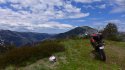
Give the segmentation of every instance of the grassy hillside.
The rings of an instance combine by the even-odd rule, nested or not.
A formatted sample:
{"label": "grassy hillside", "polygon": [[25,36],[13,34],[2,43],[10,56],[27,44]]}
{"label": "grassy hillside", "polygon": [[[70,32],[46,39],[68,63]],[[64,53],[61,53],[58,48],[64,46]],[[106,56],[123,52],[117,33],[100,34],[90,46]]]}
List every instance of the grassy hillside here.
{"label": "grassy hillside", "polygon": [[55,54],[58,59],[56,63],[52,64],[48,61],[48,58],[43,59],[39,60],[36,62],[30,65],[28,65],[25,67],[19,67],[19,68],[11,66],[7,67],[6,70],[16,70],[14,69],[23,70],[124,70],[125,68],[125,44],[124,42],[120,42],[106,41],[106,45],[105,50],[107,57],[107,61],[105,62],[100,61],[96,59],[94,59],[93,55],[91,53],[92,49],[93,49],[89,43],[89,40],[78,39],[76,40],[63,40],[61,43],[65,45],[66,49],[66,51],[62,53],[63,52]]}

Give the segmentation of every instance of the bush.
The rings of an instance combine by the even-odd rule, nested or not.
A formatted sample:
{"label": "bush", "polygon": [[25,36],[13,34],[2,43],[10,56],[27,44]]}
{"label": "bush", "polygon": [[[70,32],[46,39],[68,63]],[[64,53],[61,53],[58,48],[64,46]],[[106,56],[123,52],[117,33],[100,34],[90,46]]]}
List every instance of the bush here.
{"label": "bush", "polygon": [[4,53],[15,48],[15,46],[13,45],[7,45],[1,46],[0,44],[0,54]]}
{"label": "bush", "polygon": [[[47,57],[57,52],[61,52],[65,50],[65,47],[63,45],[58,42],[52,41],[45,41],[40,44],[34,47],[22,47],[13,49],[5,53],[3,57],[2,55],[0,58],[0,66],[3,67],[10,65],[14,65],[19,66],[26,65],[26,62],[30,60],[34,61],[39,59]],[[32,60],[33,59],[35,60]]]}
{"label": "bush", "polygon": [[63,44],[60,44],[60,41],[56,40],[58,41],[46,41],[42,43],[39,45],[38,46],[42,49],[46,49],[43,51],[55,53],[56,52],[61,52],[65,50],[65,48]]}

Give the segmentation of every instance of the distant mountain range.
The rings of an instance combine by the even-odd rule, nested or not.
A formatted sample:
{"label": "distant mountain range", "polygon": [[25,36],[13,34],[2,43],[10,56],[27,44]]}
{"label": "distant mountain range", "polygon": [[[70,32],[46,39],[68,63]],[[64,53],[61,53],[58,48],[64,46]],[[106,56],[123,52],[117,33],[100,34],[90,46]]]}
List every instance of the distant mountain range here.
{"label": "distant mountain range", "polygon": [[40,33],[26,32],[19,32],[7,30],[0,30],[0,39],[4,40],[6,44],[13,44],[17,46],[22,46],[28,44],[32,44],[33,43],[42,41],[46,39],[51,39],[55,38],[53,39],[62,38],[66,38],[72,36],[76,36],[80,34],[86,34],[84,33],[91,34],[97,32],[97,30],[87,26],[83,26],[81,27],[77,27],[71,30],[64,33],[57,34],[53,35],[45,33]]}
{"label": "distant mountain range", "polygon": [[13,44],[17,46],[24,46],[22,45],[30,44],[41,41],[45,39],[49,38],[52,36],[49,34],[43,33],[39,33],[25,32],[18,32],[7,30],[0,30],[0,39],[4,40],[5,44]]}

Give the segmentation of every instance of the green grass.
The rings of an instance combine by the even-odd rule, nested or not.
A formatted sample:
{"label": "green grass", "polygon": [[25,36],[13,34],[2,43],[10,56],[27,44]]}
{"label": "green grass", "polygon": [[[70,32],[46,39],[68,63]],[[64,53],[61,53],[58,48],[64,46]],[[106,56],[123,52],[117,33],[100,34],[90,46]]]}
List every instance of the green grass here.
{"label": "green grass", "polygon": [[[19,68],[19,70],[124,70],[125,68],[125,44],[124,42],[120,42],[106,41],[105,52],[106,52],[107,60],[106,62],[103,62],[99,60],[93,58],[91,52],[93,49],[90,44],[89,41],[89,40],[78,39],[76,40],[63,40],[61,43],[65,45],[66,51],[64,52],[58,53],[54,55],[56,55],[58,59],[56,63],[55,64],[51,64],[48,60],[48,58],[43,59],[39,60],[35,63],[25,67]],[[9,67],[7,68],[5,69],[7,70],[11,70],[9,69],[14,67]]]}
{"label": "green grass", "polygon": [[[68,63],[64,63],[60,61],[60,64],[58,68],[56,69],[59,70],[108,70],[106,69],[112,70],[116,70],[120,67],[118,65],[114,64],[108,64],[107,62],[105,63],[95,59],[91,57],[91,52],[92,48],[89,43],[89,40],[70,40],[67,42],[63,42],[67,47],[66,46],[67,50],[65,53],[65,54],[67,58],[68,59],[66,59]],[[110,53],[109,51],[108,53]]]}
{"label": "green grass", "polygon": [[125,48],[125,42],[121,42],[113,41],[107,41],[105,42],[109,45],[120,47],[121,47]]}

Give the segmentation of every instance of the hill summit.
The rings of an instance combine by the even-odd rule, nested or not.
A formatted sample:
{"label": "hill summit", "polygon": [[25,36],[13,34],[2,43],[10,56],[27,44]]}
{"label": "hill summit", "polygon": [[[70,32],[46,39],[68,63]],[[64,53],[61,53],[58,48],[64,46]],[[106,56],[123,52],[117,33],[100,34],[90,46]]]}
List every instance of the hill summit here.
{"label": "hill summit", "polygon": [[98,32],[97,31],[97,30],[88,26],[79,26],[81,27],[77,27],[71,30],[64,33],[57,34],[55,37],[58,38],[64,38],[72,36],[77,36],[81,34],[90,34]]}

